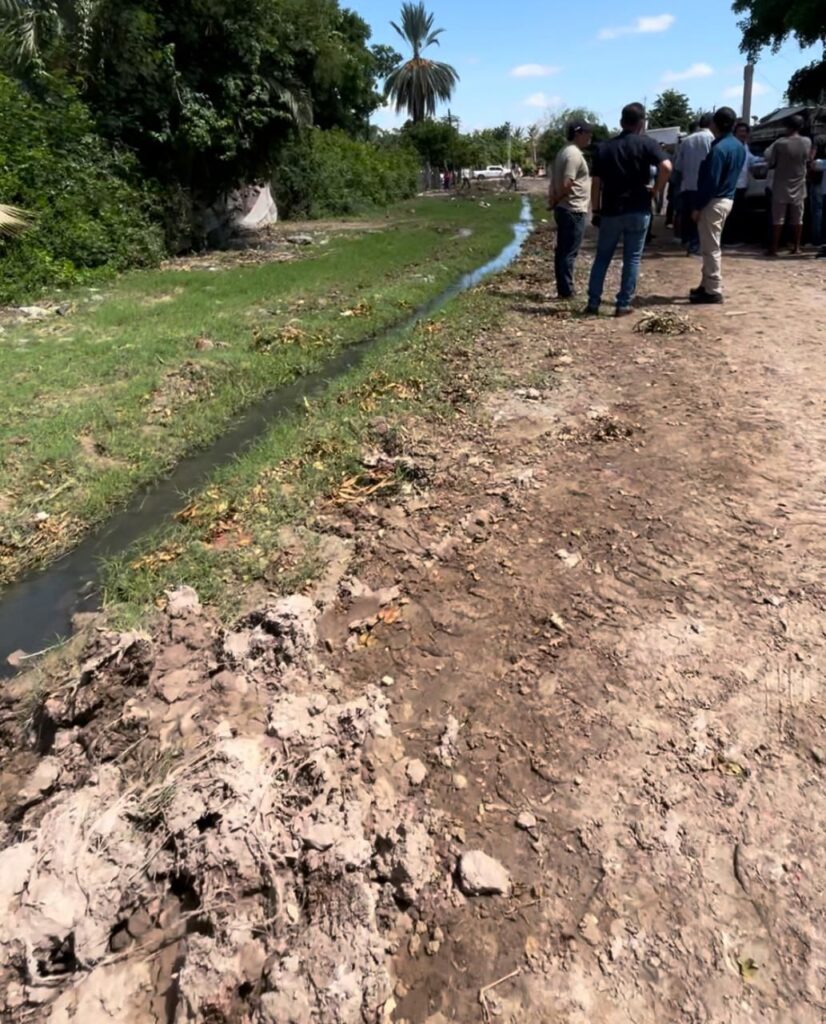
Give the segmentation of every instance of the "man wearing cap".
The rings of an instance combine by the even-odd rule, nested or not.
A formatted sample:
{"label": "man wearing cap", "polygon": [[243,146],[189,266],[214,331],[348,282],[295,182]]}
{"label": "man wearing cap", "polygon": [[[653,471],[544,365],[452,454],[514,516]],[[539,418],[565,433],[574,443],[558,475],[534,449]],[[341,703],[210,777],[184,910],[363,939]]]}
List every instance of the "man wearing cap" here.
{"label": "man wearing cap", "polygon": [[589,281],[587,313],[598,314],[606,276],[619,242],[623,243],[623,261],[621,283],[616,302],[616,317],[632,313],[631,303],[636,290],[643,251],[652,212],[652,197],[662,194],[671,173],[672,166],[654,139],[643,134],[646,120],[645,108],[640,103],[631,103],[622,110],[620,135],[600,145],[594,160],[592,187],[593,224],[599,228],[597,250]]}
{"label": "man wearing cap", "polygon": [[568,144],[559,153],[554,161],[551,178],[549,205],[553,209],[557,228],[555,259],[555,273],[558,296],[563,299],[574,296],[574,265],[583,240],[589,206],[590,184],[590,173],[582,151],[591,143],[593,128],[582,121],[570,123],[567,127]]}

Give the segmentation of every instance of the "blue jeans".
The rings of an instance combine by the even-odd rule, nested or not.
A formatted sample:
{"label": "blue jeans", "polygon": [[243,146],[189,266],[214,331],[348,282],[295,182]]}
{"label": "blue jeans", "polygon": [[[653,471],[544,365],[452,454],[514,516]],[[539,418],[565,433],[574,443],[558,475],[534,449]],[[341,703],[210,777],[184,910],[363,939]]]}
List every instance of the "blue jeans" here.
{"label": "blue jeans", "polygon": [[813,184],[809,186],[809,196],[811,223],[811,241],[813,246],[820,246],[823,239],[823,195],[820,184]]}
{"label": "blue jeans", "polygon": [[555,255],[555,273],[558,295],[562,298],[569,298],[574,292],[574,265],[583,240],[586,223],[586,213],[573,213],[564,207],[556,207],[554,212],[557,228],[557,237]]}
{"label": "blue jeans", "polygon": [[618,244],[623,241],[623,260],[621,285],[617,298],[617,309],[629,308],[636,291],[643,251],[651,217],[649,213],[627,213],[613,216],[602,216],[599,231],[597,250],[591,273],[588,292],[588,308],[594,310],[600,305],[606,275]]}

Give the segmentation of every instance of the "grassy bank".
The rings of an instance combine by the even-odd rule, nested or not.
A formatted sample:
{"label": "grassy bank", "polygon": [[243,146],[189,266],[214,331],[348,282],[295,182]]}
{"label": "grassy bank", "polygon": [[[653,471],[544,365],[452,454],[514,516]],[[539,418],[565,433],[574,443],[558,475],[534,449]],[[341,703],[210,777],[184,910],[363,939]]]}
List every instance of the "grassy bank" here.
{"label": "grassy bank", "polygon": [[459,297],[440,313],[403,336],[380,341],[360,366],[338,380],[304,414],[278,424],[236,463],[217,472],[172,525],[147,537],[138,549],[107,565],[104,576],[105,604],[125,624],[138,620],[162,598],[165,589],[184,583],[194,586],[204,600],[217,606],[226,617],[235,613],[249,584],[262,579],[270,588],[287,594],[305,582],[321,567],[311,540],[301,544],[298,553],[284,537],[284,526],[304,523],[318,508],[335,516],[366,500],[391,496],[407,486],[405,471],[372,470],[363,463],[364,449],[391,441],[390,447],[404,452],[404,432],[398,429],[411,415],[443,419],[446,437],[457,411],[497,377],[494,362],[470,379],[465,355],[475,348],[482,333],[497,326],[505,312],[507,298],[494,291],[478,289]]}
{"label": "grassy bank", "polygon": [[106,518],[141,486],[164,474],[186,453],[217,438],[236,414],[267,392],[322,365],[335,351],[391,326],[462,274],[488,259],[507,242],[518,208],[518,200],[504,197],[485,207],[472,202],[433,200],[406,203],[389,212],[386,230],[334,237],[299,260],[223,270],[168,270],[126,275],[98,302],[81,302],[73,315],[8,329],[0,340],[0,517],[0,584],[70,547],[91,526]]}

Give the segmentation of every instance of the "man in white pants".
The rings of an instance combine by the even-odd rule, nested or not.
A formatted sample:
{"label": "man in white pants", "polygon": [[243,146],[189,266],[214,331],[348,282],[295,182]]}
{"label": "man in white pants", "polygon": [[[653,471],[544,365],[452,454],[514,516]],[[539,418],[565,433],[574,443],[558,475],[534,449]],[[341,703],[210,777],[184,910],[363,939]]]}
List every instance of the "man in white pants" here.
{"label": "man in white pants", "polygon": [[731,134],[737,119],[734,110],[723,106],[714,113],[712,127],[716,140],[701,167],[693,217],[698,224],[703,267],[701,286],[690,291],[690,302],[694,304],[718,304],[723,302],[722,277],[722,231],[732,208],[738,179],[746,160],[745,147]]}

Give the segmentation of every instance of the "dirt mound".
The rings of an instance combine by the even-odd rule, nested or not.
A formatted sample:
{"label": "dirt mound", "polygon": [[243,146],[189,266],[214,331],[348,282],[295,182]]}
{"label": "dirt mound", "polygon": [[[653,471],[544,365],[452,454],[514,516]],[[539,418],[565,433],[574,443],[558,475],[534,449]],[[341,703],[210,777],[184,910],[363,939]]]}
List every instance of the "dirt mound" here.
{"label": "dirt mound", "polygon": [[158,636],[102,635],[68,685],[42,700],[29,722],[29,740],[44,756],[9,803],[0,863],[0,914],[4,920],[2,1008],[8,1020],[108,1022],[254,1022],[262,1024],[338,1024],[389,1020],[395,1006],[387,963],[412,921],[406,912],[439,876],[429,829],[431,818],[410,798],[401,745],[392,735],[386,693],[370,686],[354,701],[338,697],[341,683],[316,658],[318,608],[307,597],[288,597],[248,615],[233,632],[224,630],[201,608],[194,591],[172,592]]}

